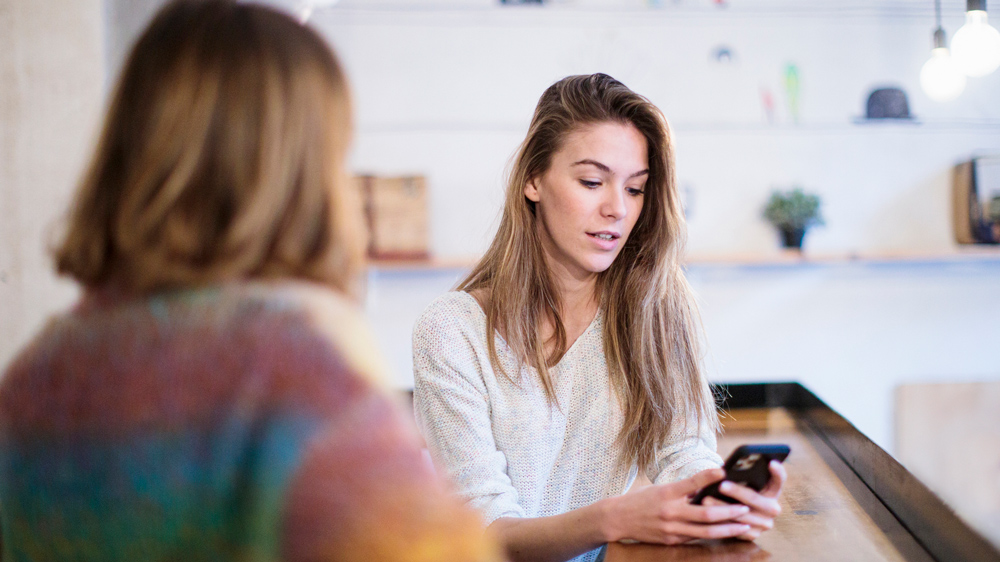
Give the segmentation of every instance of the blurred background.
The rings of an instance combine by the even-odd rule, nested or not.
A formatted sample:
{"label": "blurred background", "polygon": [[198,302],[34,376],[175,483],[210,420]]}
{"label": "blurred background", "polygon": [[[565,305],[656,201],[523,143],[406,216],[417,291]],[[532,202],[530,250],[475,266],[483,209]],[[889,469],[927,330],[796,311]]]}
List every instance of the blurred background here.
{"label": "blurred background", "polygon": [[[352,168],[367,199],[374,257],[365,284],[365,307],[389,364],[392,388],[411,388],[410,330],[426,304],[458,282],[492,238],[502,200],[505,168],[527,128],[535,103],[546,86],[567,75],[605,71],[660,106],[672,125],[689,228],[687,272],[699,300],[706,333],[706,365],[712,382],[799,381],[922,478],[994,540],[1000,543],[1000,251],[991,221],[991,200],[1000,224],[1000,71],[966,78],[947,69],[921,73],[935,46],[936,13],[934,0],[552,0],[544,2],[485,0],[272,0],[315,26],[334,45],[352,80],[356,114]],[[162,0],[0,0],[0,364],[6,364],[51,313],[72,305],[77,289],[54,276],[46,249],[92,147],[106,97],[130,45]],[[945,47],[966,20],[966,1],[939,1]],[[775,222],[789,214],[806,228],[801,250],[784,248]]]}

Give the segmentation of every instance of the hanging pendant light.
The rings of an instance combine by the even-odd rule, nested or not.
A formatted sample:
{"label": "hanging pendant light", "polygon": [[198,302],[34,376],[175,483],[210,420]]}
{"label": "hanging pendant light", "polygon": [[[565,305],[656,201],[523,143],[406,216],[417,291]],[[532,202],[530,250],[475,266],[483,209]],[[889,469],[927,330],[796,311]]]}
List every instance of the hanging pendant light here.
{"label": "hanging pendant light", "polygon": [[920,81],[922,89],[932,100],[942,102],[949,101],[959,96],[962,92],[966,84],[966,78],[963,72],[956,64],[947,47],[946,37],[941,22],[940,0],[935,0],[935,14],[937,26],[934,33],[934,46],[931,57],[923,66],[920,73]]}
{"label": "hanging pendant light", "polygon": [[952,54],[957,64],[967,76],[977,77],[988,75],[1000,66],[1000,31],[989,25],[986,9],[986,0],[967,0],[966,24],[961,27],[955,34],[952,40]]}
{"label": "hanging pendant light", "polygon": [[943,102],[953,100],[961,94],[966,84],[966,77],[950,55],[945,40],[944,28],[938,27],[934,34],[934,47],[931,58],[923,66],[920,73],[920,81],[923,91],[934,101]]}
{"label": "hanging pendant light", "polygon": [[296,17],[303,25],[307,23],[317,9],[327,8],[337,4],[339,0],[253,0],[256,2],[262,3],[279,9]]}

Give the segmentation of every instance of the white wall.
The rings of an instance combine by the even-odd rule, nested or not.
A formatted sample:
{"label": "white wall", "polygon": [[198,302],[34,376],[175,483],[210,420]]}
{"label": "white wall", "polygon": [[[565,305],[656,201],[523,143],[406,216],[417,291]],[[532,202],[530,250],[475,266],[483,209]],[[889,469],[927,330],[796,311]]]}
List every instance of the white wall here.
{"label": "white wall", "polygon": [[165,0],[103,0],[104,12],[104,17],[106,28],[104,57],[106,61],[108,71],[104,77],[109,87],[116,80],[126,57],[134,42],[159,8],[165,4]]}
{"label": "white wall", "polygon": [[[696,256],[765,255],[776,253],[775,232],[758,216],[770,190],[798,184],[823,196],[827,226],[809,233],[806,247],[823,254],[898,252],[937,253],[952,251],[948,199],[950,166],[975,154],[1000,154],[1000,73],[973,80],[959,99],[943,105],[929,100],[918,87],[919,68],[929,56],[933,15],[927,1],[842,3],[748,0],[719,11],[706,1],[661,2],[662,9],[642,8],[655,3],[636,0],[560,0],[550,7],[501,7],[485,0],[436,1],[342,0],[335,8],[316,11],[311,22],[332,41],[350,73],[355,93],[358,124],[352,166],[359,172],[425,174],[429,177],[432,250],[439,258],[480,255],[494,230],[505,166],[523,136],[538,95],[552,82],[571,73],[608,72],[659,104],[673,124],[677,145],[679,178],[690,204],[690,252]],[[136,33],[163,0],[108,0],[108,62],[114,73]],[[914,123],[858,123],[871,88],[896,84],[908,92]],[[800,70],[800,118],[793,123],[784,84],[784,69],[791,62]],[[944,25],[951,34],[961,25],[964,2],[944,1]],[[737,55],[734,65],[713,63],[710,53],[723,44]],[[769,91],[776,103],[773,123],[766,118],[760,92]],[[283,6],[292,0],[267,0]]]}
{"label": "white wall", "polygon": [[758,266],[693,266],[688,273],[703,314],[708,344],[706,363],[710,380],[724,382],[799,380],[886,450],[894,451],[894,389],[899,384],[917,382],[958,382],[1000,379],[1000,257],[992,260],[938,260],[923,262],[868,262]]}
{"label": "white wall", "polygon": [[[342,0],[336,8],[316,12],[313,22],[336,47],[352,78],[359,119],[353,161],[356,171],[423,173],[430,179],[433,250],[438,257],[476,256],[489,240],[500,203],[503,168],[524,133],[537,97],[551,82],[569,74],[604,70],[659,104],[673,124],[677,139],[679,175],[690,201],[690,251],[697,256],[775,256],[775,234],[759,218],[760,207],[772,187],[797,183],[822,195],[828,226],[809,233],[806,246],[812,254],[907,252],[943,255],[956,252],[949,235],[948,172],[952,163],[978,153],[1000,153],[1000,73],[972,81],[960,99],[944,105],[929,101],[917,87],[918,70],[929,54],[933,16],[924,0],[855,2],[745,0],[718,11],[706,0],[663,1],[659,10],[645,9],[646,0],[557,0],[554,7],[501,8],[486,0]],[[870,262],[762,266],[693,265],[689,272],[701,303],[709,343],[708,370],[713,381],[800,379],[882,445],[891,449],[891,389],[900,382],[923,380],[978,380],[1000,378],[1000,364],[993,351],[1000,340],[1000,269],[995,258],[973,260],[890,263]],[[412,384],[409,341],[412,322],[433,298],[453,286],[464,271],[372,271],[366,308],[400,387]],[[106,59],[112,77],[133,38],[161,0],[107,0]],[[905,87],[917,124],[856,124],[869,89],[886,84]],[[3,196],[31,202],[44,215],[25,221],[37,230],[63,205],[64,195],[28,195],[37,181],[20,180],[13,190],[4,175]],[[801,73],[801,116],[794,124],[783,93],[783,69],[792,61]],[[23,300],[5,287],[3,325],[18,306],[36,319],[61,299]],[[37,272],[46,267],[37,232],[21,236]],[[951,35],[961,23],[961,0],[944,0],[945,26]],[[732,47],[738,59],[734,66],[710,63],[709,52],[720,43]],[[75,41],[67,22],[63,40],[24,29],[18,41]],[[761,89],[772,91],[777,105],[774,123],[768,122],[760,103]],[[27,134],[7,128],[11,114],[4,104],[4,142],[26,142]],[[54,106],[68,112],[73,103],[93,105],[94,85],[81,98]],[[95,29],[91,11],[77,1],[85,31]],[[80,154],[66,149],[59,165],[78,166]],[[3,211],[0,232],[11,232],[10,212]],[[5,74],[15,59],[0,54]],[[94,69],[71,57],[72,65],[91,73]],[[33,103],[37,86],[18,103]],[[48,181],[47,185],[71,186],[70,180]]]}
{"label": "white wall", "polygon": [[73,285],[56,277],[46,248],[59,218],[64,214],[94,138],[102,100],[104,71],[102,2],[98,0],[0,0],[0,370],[53,311],[66,308],[76,294]]}
{"label": "white wall", "polygon": [[[970,81],[966,92],[956,101],[942,105],[926,98],[918,86],[919,69],[929,55],[933,15],[905,8],[899,18],[886,11],[833,10],[817,3],[792,15],[770,16],[758,11],[661,9],[599,10],[560,6],[548,8],[385,9],[339,8],[317,12],[315,22],[333,42],[350,71],[357,98],[358,130],[353,162],[357,170],[388,173],[421,172],[430,179],[433,252],[442,257],[480,254],[493,231],[504,167],[524,133],[537,97],[551,82],[569,74],[607,71],[658,104],[675,126],[679,177],[692,201],[690,251],[696,255],[766,254],[774,251],[775,235],[758,214],[771,189],[797,184],[822,195],[828,226],[809,235],[808,247],[826,253],[903,251],[939,252],[952,250],[948,218],[948,169],[956,162],[979,153],[1000,153],[1000,73]],[[858,124],[869,90],[880,85],[900,85],[907,91],[916,124]],[[800,119],[794,124],[786,102],[783,72],[787,63],[797,64],[801,79]],[[710,60],[711,50],[725,44],[736,52],[736,65],[721,65]],[[775,123],[766,122],[760,91],[771,91],[776,102]],[[961,8],[946,1],[946,28],[954,32],[961,22]]]}
{"label": "white wall", "polygon": [[[545,8],[457,7],[445,10],[401,6],[377,9],[344,0],[338,8],[317,12],[314,22],[332,41],[349,70],[357,100],[358,128],[353,161],[359,171],[427,174],[431,191],[432,250],[440,257],[476,256],[491,238],[501,201],[503,169],[524,133],[537,98],[550,83],[571,73],[608,72],[660,105],[676,132],[679,178],[689,201],[690,253],[697,257],[735,256],[767,259],[779,255],[775,233],[759,214],[771,189],[797,184],[822,195],[827,225],[807,235],[807,249],[812,255],[956,254],[950,228],[950,167],[975,154],[1000,153],[1000,73],[971,81],[960,99],[944,105],[930,101],[917,86],[920,67],[929,55],[933,17],[929,3],[871,3],[872,8],[837,9],[846,3],[802,3],[775,16],[762,1],[724,11],[704,9],[703,3],[665,3],[661,11],[634,7],[626,10],[574,8],[569,1]],[[992,258],[893,262],[873,261],[744,266],[694,264],[689,273],[701,303],[709,346],[706,366],[713,381],[800,380],[886,449],[893,450],[893,387],[906,381],[1000,379],[1000,361],[994,352],[1000,337],[1000,254]],[[413,321],[433,298],[454,285],[463,270],[372,272],[367,309],[401,388],[412,384],[409,335]],[[870,89],[894,84],[907,90],[914,123],[859,123]],[[787,105],[782,73],[789,62],[798,65],[801,79],[801,113],[796,124]],[[735,51],[738,63],[725,67],[709,60],[713,47],[725,44]],[[961,2],[945,2],[945,28],[952,34],[962,22]],[[760,90],[770,90],[777,103],[773,123],[766,118]]]}

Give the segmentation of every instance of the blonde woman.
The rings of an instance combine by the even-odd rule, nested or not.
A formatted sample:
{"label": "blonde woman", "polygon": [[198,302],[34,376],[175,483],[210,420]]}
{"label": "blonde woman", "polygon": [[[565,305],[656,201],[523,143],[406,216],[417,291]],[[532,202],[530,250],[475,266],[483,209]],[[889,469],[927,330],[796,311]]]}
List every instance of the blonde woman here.
{"label": "blonde woman", "polygon": [[317,33],[272,9],[224,0],[180,0],[166,5],[139,40],[128,59],[107,116],[101,140],[79,191],[65,237],[56,251],[57,269],[80,283],[84,294],[76,308],[53,319],[7,369],[0,386],[0,518],[4,561],[405,561],[476,561],[497,559],[471,514],[449,495],[423,460],[414,432],[378,386],[378,363],[348,292],[362,256],[355,207],[345,195],[344,157],[351,130],[347,82],[336,58]]}
{"label": "blonde woman", "polygon": [[[432,455],[470,505],[481,511],[513,560],[599,560],[603,543],[627,539],[672,545],[699,538],[756,538],[780,512],[777,499],[786,475],[780,465],[772,466],[772,483],[762,494],[730,483],[723,488],[743,505],[689,505],[691,493],[723,478],[715,438],[718,423],[714,402],[699,366],[696,314],[680,263],[685,227],[676,187],[673,150],[666,121],[654,105],[605,74],[564,78],[544,91],[526,136],[513,163],[500,227],[488,251],[459,288],[433,302],[418,321],[414,332],[415,403],[418,420]],[[623,496],[641,470],[655,484]]]}

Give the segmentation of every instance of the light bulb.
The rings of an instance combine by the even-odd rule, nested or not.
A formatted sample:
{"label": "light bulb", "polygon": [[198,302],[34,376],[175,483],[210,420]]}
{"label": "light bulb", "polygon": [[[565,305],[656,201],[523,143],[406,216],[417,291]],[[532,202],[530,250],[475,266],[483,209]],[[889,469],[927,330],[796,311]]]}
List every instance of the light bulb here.
{"label": "light bulb", "polygon": [[1000,32],[988,24],[987,12],[983,10],[971,10],[966,13],[966,23],[954,35],[951,44],[952,57],[966,75],[974,77],[985,76],[1000,67]]}
{"label": "light bulb", "polygon": [[307,23],[312,14],[314,8],[313,4],[309,2],[306,2],[301,4],[295,9],[295,13],[299,20],[303,25]]}
{"label": "light bulb", "polygon": [[293,11],[302,24],[306,24],[317,8],[325,8],[330,7],[338,3],[339,0],[299,0],[296,5]]}
{"label": "light bulb", "polygon": [[920,74],[920,81],[923,91],[934,101],[943,102],[953,100],[962,93],[966,84],[966,77],[949,54],[948,49],[943,47],[933,49],[931,58],[923,65]]}

